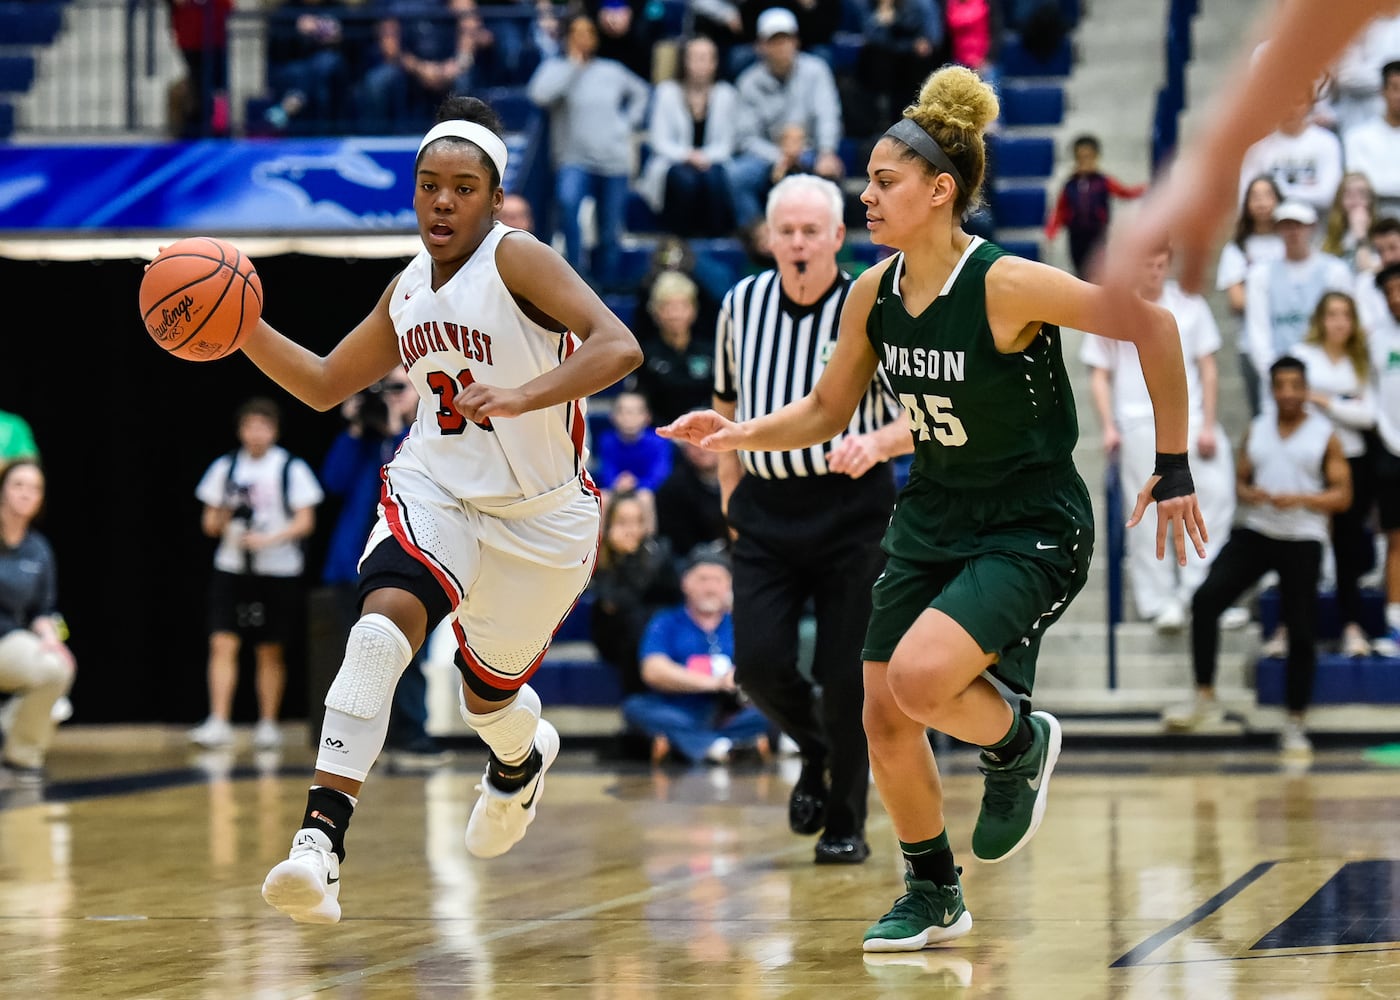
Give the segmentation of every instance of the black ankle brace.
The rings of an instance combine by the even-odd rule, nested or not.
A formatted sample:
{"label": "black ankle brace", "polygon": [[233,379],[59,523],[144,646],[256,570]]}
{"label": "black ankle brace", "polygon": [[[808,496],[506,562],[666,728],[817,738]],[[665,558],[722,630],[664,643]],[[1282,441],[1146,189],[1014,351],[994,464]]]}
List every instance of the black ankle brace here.
{"label": "black ankle brace", "polygon": [[525,760],[518,764],[507,764],[499,760],[494,753],[489,753],[488,772],[492,786],[500,791],[507,792],[515,791],[528,783],[541,769],[543,762],[542,755],[537,747],[532,747],[530,753]]}

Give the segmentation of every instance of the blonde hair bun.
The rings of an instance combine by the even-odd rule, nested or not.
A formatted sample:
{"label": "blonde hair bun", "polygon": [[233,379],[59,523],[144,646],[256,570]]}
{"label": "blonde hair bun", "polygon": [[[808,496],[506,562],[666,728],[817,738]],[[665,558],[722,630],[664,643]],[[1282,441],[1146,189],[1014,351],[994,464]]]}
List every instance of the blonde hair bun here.
{"label": "blonde hair bun", "polygon": [[964,66],[948,65],[937,70],[928,77],[921,87],[916,102],[905,109],[904,116],[910,118],[931,133],[944,130],[981,133],[998,117],[1000,109],[999,101],[993,89],[974,72]]}

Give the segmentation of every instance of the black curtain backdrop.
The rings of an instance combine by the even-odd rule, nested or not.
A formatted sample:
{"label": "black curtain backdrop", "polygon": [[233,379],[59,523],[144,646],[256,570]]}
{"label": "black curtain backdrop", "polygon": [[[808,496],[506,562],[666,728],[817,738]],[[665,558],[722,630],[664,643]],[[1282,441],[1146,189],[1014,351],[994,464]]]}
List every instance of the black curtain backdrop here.
{"label": "black curtain backdrop", "polygon": [[[317,469],[342,423],[336,410],[320,414],[285,393],[240,354],[212,362],[194,363],[166,355],[151,339],[140,321],[137,297],[144,261],[35,262],[0,259],[0,282],[14,306],[0,348],[0,408],[25,416],[33,428],[48,481],[46,509],[37,525],[57,550],[60,606],[68,621],[79,670],[74,689],[75,722],[193,722],[207,713],[206,587],[215,543],[201,534],[194,488],[210,461],[237,446],[233,413],[249,396],[267,395],[283,407],[281,444]],[[255,260],[265,292],[264,317],[276,328],[317,353],[325,354],[374,307],[382,290],[407,260],[340,259],[292,254]],[[288,685],[283,718],[307,717],[306,644],[303,639],[288,650]],[[307,547],[307,590],[319,583],[326,542],[339,503],[328,497]],[[251,662],[245,649],[234,721],[255,719]]]}

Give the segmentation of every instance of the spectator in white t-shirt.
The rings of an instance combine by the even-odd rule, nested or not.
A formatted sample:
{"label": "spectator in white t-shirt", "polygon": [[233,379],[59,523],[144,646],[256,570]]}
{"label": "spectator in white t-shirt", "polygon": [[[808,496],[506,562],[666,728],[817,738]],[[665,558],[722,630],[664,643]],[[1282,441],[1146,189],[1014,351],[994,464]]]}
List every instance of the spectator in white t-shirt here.
{"label": "spectator in white t-shirt", "polygon": [[[1245,308],[1245,286],[1248,270],[1253,265],[1282,258],[1284,254],[1282,241],[1275,231],[1273,213],[1283,200],[1280,189],[1270,174],[1254,176],[1246,188],[1233,236],[1220,252],[1216,280],[1216,289],[1225,292],[1232,315],[1242,321]],[[1253,367],[1242,328],[1237,328],[1235,338],[1241,373],[1252,416],[1260,411],[1260,375]]]}
{"label": "spectator in white t-shirt", "polygon": [[1373,223],[1369,233],[1370,242],[1375,265],[1369,269],[1357,269],[1353,297],[1356,302],[1360,326],[1368,332],[1389,319],[1389,311],[1385,297],[1376,284],[1376,274],[1388,265],[1400,262],[1400,218],[1393,216],[1383,216]]}
{"label": "spectator in white t-shirt", "polygon": [[[1185,358],[1190,420],[1191,466],[1203,517],[1220,532],[1227,532],[1235,511],[1233,458],[1226,433],[1217,418],[1219,329],[1204,297],[1186,294],[1169,278],[1170,252],[1165,249],[1147,263],[1138,294],[1170,311],[1176,319]],[[1150,476],[1155,446],[1154,412],[1136,348],[1130,343],[1086,333],[1081,343],[1080,359],[1090,367],[1094,401],[1103,429],[1105,451],[1121,462],[1124,481],[1133,482]],[[1157,560],[1155,534],[1129,532],[1127,541],[1131,584],[1138,616],[1154,621],[1159,631],[1172,632],[1181,628],[1194,591],[1205,578],[1217,547],[1208,548],[1207,557],[1180,567],[1172,560]]]}
{"label": "spectator in white t-shirt", "polygon": [[1380,200],[1384,214],[1400,214],[1400,59],[1386,63],[1383,69],[1381,93],[1385,105],[1382,113],[1348,129],[1343,135],[1346,162],[1348,169],[1367,174]]}
{"label": "spectator in white t-shirt", "polygon": [[1367,524],[1374,497],[1370,458],[1364,433],[1376,425],[1376,410],[1367,337],[1359,323],[1354,300],[1344,293],[1330,292],[1322,297],[1313,315],[1306,338],[1291,353],[1305,364],[1311,409],[1329,418],[1349,465],[1353,487],[1351,505],[1332,515],[1330,536],[1335,570],[1335,591],[1339,619],[1342,623],[1342,652],[1349,656],[1370,656],[1371,644],[1363,627],[1359,579],[1371,567],[1375,548]]}
{"label": "spectator in white t-shirt", "polygon": [[1352,272],[1342,260],[1314,249],[1313,236],[1318,217],[1312,207],[1304,202],[1286,200],[1274,212],[1275,226],[1284,246],[1284,258],[1251,266],[1246,279],[1245,331],[1248,350],[1256,372],[1267,372],[1274,361],[1302,341],[1318,301],[1329,291],[1350,292],[1354,284]]}
{"label": "spectator in white t-shirt", "polygon": [[1343,53],[1332,69],[1328,100],[1330,124],[1341,132],[1381,114],[1384,108],[1379,85],[1382,69],[1387,63],[1400,58],[1400,12],[1377,16]]}
{"label": "spectator in white t-shirt", "polygon": [[1320,215],[1330,208],[1343,174],[1343,145],[1336,133],[1311,121],[1312,104],[1310,94],[1308,99],[1299,103],[1274,132],[1261,139],[1248,149],[1241,165],[1240,184],[1241,199],[1248,181],[1260,174],[1268,174],[1275,178],[1285,200],[1299,200],[1311,205]]}

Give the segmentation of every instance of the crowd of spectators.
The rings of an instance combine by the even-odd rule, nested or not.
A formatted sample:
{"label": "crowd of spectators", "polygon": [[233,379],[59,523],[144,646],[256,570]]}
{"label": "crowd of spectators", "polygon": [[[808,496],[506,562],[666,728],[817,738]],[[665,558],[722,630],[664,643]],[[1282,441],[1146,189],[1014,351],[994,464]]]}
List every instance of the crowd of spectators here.
{"label": "crowd of spectators", "polygon": [[[1012,36],[1033,54],[1054,52],[1070,28],[1062,0],[573,0],[567,5],[530,0],[279,0],[265,12],[264,92],[247,102],[244,128],[249,135],[419,135],[431,125],[436,107],[448,94],[511,95],[516,108],[532,106],[548,125],[551,204],[537,197],[544,237],[560,241],[571,264],[601,291],[616,292],[627,284],[618,271],[618,236],[628,228],[629,200],[641,201],[645,230],[691,238],[748,236],[762,225],[762,202],[772,184],[791,173],[813,173],[835,180],[860,173],[866,150],[903,109],[930,71],[952,60],[995,80],[1001,47]],[[168,0],[188,75],[171,98],[181,135],[229,134],[227,0]]]}

